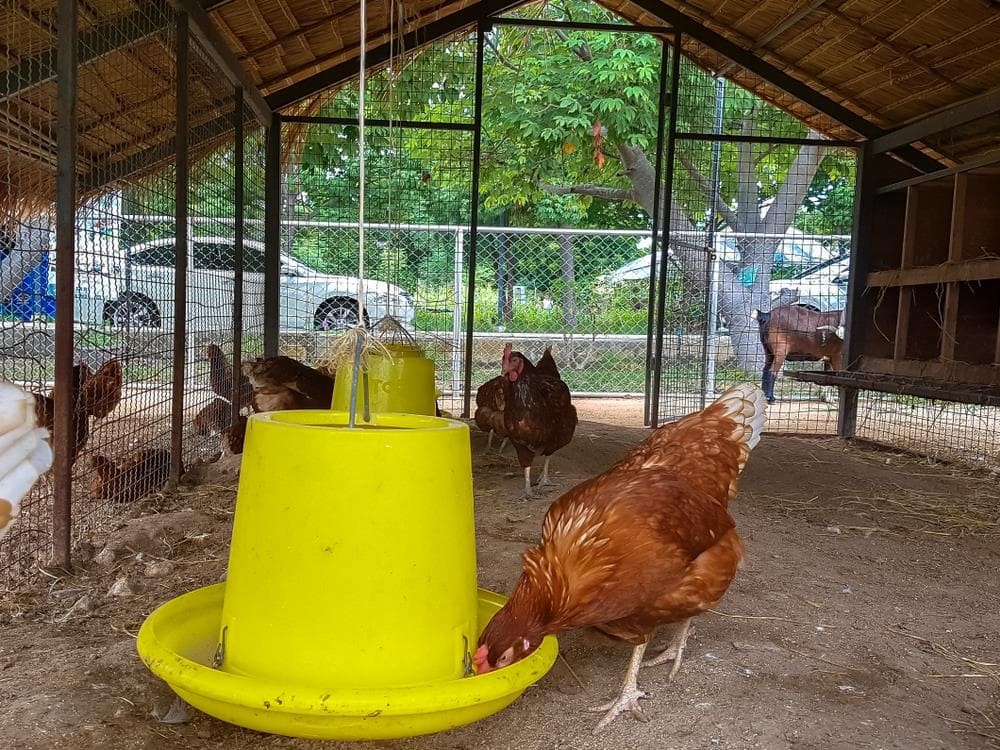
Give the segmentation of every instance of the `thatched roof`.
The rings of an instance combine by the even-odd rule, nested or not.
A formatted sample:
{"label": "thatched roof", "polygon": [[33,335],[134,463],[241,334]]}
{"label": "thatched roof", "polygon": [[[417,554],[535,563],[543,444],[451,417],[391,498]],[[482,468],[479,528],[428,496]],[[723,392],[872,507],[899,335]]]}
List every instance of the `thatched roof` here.
{"label": "thatched roof", "polygon": [[[673,24],[685,32],[685,53],[709,70],[719,71],[826,134],[843,140],[868,137],[1000,87],[1000,3],[988,0],[600,0],[624,18],[645,25]],[[79,142],[82,182],[92,188],[170,157],[174,134],[173,10],[166,0],[91,0],[80,4]],[[358,3],[335,0],[197,0],[209,14],[219,35],[272,107],[288,107],[354,75],[358,50]],[[0,63],[4,70],[0,104],[0,142],[4,150],[2,190],[28,200],[54,196],[56,127],[56,0],[18,0],[0,8]],[[404,0],[395,21],[416,45],[469,26],[482,14],[501,12],[516,4],[499,0]],[[191,90],[191,118],[203,142],[225,136],[232,85],[219,75],[198,78]],[[927,141],[922,148],[947,166],[1000,148],[1000,127],[988,118]],[[371,0],[368,6],[369,48],[375,60],[389,36],[389,0]],[[752,71],[729,63],[734,50],[762,63]],[[195,47],[191,57],[207,66],[204,54]],[[783,89],[801,87],[794,96]]]}

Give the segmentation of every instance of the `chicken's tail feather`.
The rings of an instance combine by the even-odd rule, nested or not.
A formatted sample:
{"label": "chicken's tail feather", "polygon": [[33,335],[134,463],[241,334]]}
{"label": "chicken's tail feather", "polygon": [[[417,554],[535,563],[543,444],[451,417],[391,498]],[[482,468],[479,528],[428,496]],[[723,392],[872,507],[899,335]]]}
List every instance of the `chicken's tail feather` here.
{"label": "chicken's tail feather", "polygon": [[[714,403],[724,409],[723,413],[732,419],[736,424],[732,437],[746,445],[748,452],[758,444],[762,433],[766,416],[766,396],[758,386],[748,383],[742,383],[728,388]],[[740,464],[741,471],[746,460]]]}

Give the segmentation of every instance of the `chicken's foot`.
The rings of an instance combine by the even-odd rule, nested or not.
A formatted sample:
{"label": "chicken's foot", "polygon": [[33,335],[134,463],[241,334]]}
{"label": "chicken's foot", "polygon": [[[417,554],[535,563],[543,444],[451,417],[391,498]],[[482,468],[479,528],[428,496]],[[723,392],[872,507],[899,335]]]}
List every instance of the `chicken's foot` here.
{"label": "chicken's foot", "polygon": [[642,658],[647,645],[646,643],[635,646],[620,694],[618,698],[606,704],[589,709],[594,712],[606,712],[604,716],[594,729],[594,734],[598,733],[611,723],[619,715],[625,711],[632,713],[635,718],[644,721],[649,720],[643,713],[639,700],[648,697],[647,693],[639,689],[637,685],[638,673],[642,665]]}
{"label": "chicken's foot", "polygon": [[643,662],[642,666],[656,666],[673,659],[673,666],[668,676],[668,680],[672,680],[678,671],[680,667],[690,628],[690,617],[682,623],[676,624],[669,644],[662,652],[652,659]]}

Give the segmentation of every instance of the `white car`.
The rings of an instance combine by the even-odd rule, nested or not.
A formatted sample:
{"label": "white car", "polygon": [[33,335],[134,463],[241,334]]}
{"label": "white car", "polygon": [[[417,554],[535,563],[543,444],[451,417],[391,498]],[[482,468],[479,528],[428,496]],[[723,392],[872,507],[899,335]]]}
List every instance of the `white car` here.
{"label": "white car", "polygon": [[[135,245],[126,254],[123,266],[113,270],[99,269],[78,276],[75,305],[78,319],[95,324],[106,323],[122,327],[169,327],[174,308],[175,238],[165,238]],[[281,259],[279,326],[283,329],[341,330],[357,324],[357,277],[322,274],[283,253]],[[193,330],[225,329],[231,327],[231,307],[234,290],[235,244],[233,239],[222,237],[197,237],[190,240],[187,264],[187,325]],[[385,282],[365,279],[365,320],[370,324],[391,315],[409,330],[413,327],[415,308],[412,296],[403,289]],[[264,244],[246,239],[244,243],[244,324],[248,329],[263,325],[264,266]]]}
{"label": "white car", "polygon": [[813,267],[789,279],[773,280],[770,285],[770,289],[773,305],[796,303],[823,312],[845,309],[850,263],[850,256],[843,256]]}

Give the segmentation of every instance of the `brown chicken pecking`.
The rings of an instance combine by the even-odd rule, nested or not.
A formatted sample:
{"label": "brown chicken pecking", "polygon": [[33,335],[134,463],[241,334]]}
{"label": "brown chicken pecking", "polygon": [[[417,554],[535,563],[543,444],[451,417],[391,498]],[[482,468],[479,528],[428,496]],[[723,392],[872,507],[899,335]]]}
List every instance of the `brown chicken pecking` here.
{"label": "brown chicken pecking", "polygon": [[123,503],[135,501],[161,489],[166,484],[170,473],[171,455],[169,451],[161,449],[144,449],[134,452],[119,465],[103,455],[95,454],[91,459],[96,473],[90,484],[91,493],[97,498]]}
{"label": "brown chicken pecking", "polygon": [[232,405],[227,399],[217,397],[199,410],[192,421],[192,428],[195,434],[202,436],[212,436],[222,434],[232,424]]}
{"label": "brown chicken pecking", "polygon": [[[503,357],[503,372],[504,428],[510,441],[515,447],[525,478],[525,497],[532,497],[530,474],[534,457],[541,454],[546,459],[538,486],[549,485],[548,472],[551,455],[571,441],[578,421],[576,410],[572,404],[569,389],[557,375],[539,371],[521,352],[513,352],[511,344],[506,344]],[[554,360],[551,367],[555,369]]]}
{"label": "brown chicken pecking", "polygon": [[[478,674],[509,665],[534,651],[545,635],[588,626],[635,647],[619,698],[595,710],[606,712],[595,731],[599,731],[624,710],[641,716],[640,699],[648,696],[637,687],[639,667],[673,660],[671,679],[679,669],[691,618],[714,606],[723,596],[741,563],[744,550],[727,507],[737,489],[737,480],[764,426],[765,396],[757,387],[745,383],[729,389],[708,408],[662,427],[610,469],[563,494],[546,513],[541,544],[524,553],[523,572],[510,599],[484,629],[474,660]],[[671,644],[663,653],[645,664],[641,659],[656,627],[672,625]]]}
{"label": "brown chicken pecking", "polygon": [[325,373],[286,356],[276,356],[243,363],[242,372],[247,377],[252,388],[251,402],[255,412],[261,412],[300,409],[331,409],[334,379]]}

